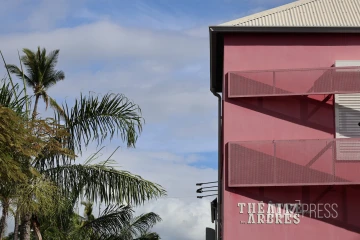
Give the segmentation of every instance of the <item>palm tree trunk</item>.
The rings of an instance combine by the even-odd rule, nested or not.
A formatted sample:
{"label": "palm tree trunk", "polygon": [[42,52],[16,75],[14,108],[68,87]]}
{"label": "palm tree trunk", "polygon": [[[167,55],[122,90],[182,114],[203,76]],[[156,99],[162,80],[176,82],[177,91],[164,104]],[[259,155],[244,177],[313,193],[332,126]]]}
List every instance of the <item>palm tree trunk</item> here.
{"label": "palm tree trunk", "polygon": [[38,221],[36,216],[33,216],[31,221],[32,223],[32,225],[38,239],[38,240],[42,240],[42,236],[40,230],[40,225]]}
{"label": "palm tree trunk", "polygon": [[40,96],[41,95],[36,95],[35,100],[34,109],[33,110],[32,119],[34,120],[36,118],[37,112],[38,103]]}
{"label": "palm tree trunk", "polygon": [[22,222],[20,230],[20,240],[30,240],[31,232],[31,215],[29,212],[22,217]]}
{"label": "palm tree trunk", "polygon": [[14,232],[14,239],[12,240],[18,240],[19,226],[19,221],[20,219],[19,212],[17,209],[15,215],[15,219],[14,223],[15,221]]}
{"label": "palm tree trunk", "polygon": [[6,228],[6,220],[8,215],[9,207],[9,201],[10,200],[6,199],[2,201],[2,215],[0,221],[0,240],[2,240],[5,234]]}

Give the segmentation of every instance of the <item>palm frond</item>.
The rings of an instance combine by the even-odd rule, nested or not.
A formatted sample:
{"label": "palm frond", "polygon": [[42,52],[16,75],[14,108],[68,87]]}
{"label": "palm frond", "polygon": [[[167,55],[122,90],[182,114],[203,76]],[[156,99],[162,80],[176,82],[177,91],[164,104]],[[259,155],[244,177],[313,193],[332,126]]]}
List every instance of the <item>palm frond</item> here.
{"label": "palm frond", "polygon": [[124,227],[127,226],[132,216],[133,210],[129,206],[119,205],[121,206],[113,205],[109,205],[101,214],[99,217],[91,221],[86,222],[80,229],[80,232],[91,237],[91,239],[102,240],[109,239],[113,239],[114,236],[118,236]]}
{"label": "palm frond", "polygon": [[136,217],[131,220],[128,225],[122,230],[121,235],[124,239],[132,239],[132,237],[139,237],[144,235],[157,223],[161,221],[161,220],[160,216],[155,213],[151,212],[150,213],[146,213]]}
{"label": "palm frond", "polygon": [[46,110],[47,110],[49,103],[49,96],[46,91],[43,90],[37,93],[42,97],[44,101],[46,106]]}
{"label": "palm frond", "polygon": [[54,71],[50,73],[46,73],[48,74],[44,80],[45,80],[43,84],[44,84],[44,90],[46,90],[55,85],[58,81],[63,80],[65,79],[65,75],[63,71]]}
{"label": "palm frond", "polygon": [[[58,49],[51,52],[46,56],[46,51],[44,48],[42,58],[44,62],[44,67],[43,71],[44,75],[44,79],[49,79],[49,76],[54,74],[54,69],[58,61],[59,51]],[[45,83],[44,85],[46,86],[46,83],[44,82]]]}
{"label": "palm frond", "polygon": [[19,87],[17,84],[12,88],[9,83],[5,83],[5,81],[1,81],[0,80],[0,85],[1,83],[2,82],[2,85],[0,87],[0,106],[9,108],[16,112],[19,115],[23,115],[26,102],[27,96],[25,95],[21,97],[16,97],[13,90],[18,91]]}
{"label": "palm frond", "polygon": [[12,79],[8,68],[4,57],[0,49],[0,54],[2,58],[5,68],[7,71],[8,76],[11,84],[12,86],[13,91],[16,99],[17,99],[17,96],[14,84]]}
{"label": "palm frond", "polygon": [[23,78],[24,78],[26,83],[27,83],[28,86],[33,87],[34,87],[34,84],[32,80],[21,70],[15,65],[11,64],[7,64],[6,66],[10,73],[14,74],[18,77],[22,79]]}
{"label": "palm frond", "polygon": [[16,66],[10,64],[6,65],[11,73],[17,75],[20,79],[24,78],[28,85],[34,88],[35,92],[46,90],[60,80],[64,80],[65,76],[64,72],[55,70],[55,67],[58,61],[59,50],[53,51],[46,56],[46,49],[44,48],[41,50],[39,46],[36,52],[34,52],[29,49],[25,48],[23,50],[24,55],[19,59],[26,69],[27,74],[26,74]]}
{"label": "palm frond", "polygon": [[26,110],[26,116],[28,120],[29,118],[29,102],[30,98],[28,98],[26,84],[25,75],[23,69],[23,63],[22,65],[20,54],[18,50],[18,56],[21,69],[22,76],[21,80],[22,78],[23,85],[24,95],[27,99],[26,100],[25,106]]}
{"label": "palm frond", "polygon": [[133,239],[134,240],[159,240],[161,239],[159,235],[160,234],[158,234],[154,232],[148,232],[138,237]]}
{"label": "palm frond", "polygon": [[54,99],[49,96],[49,103],[50,105],[55,111],[57,113],[62,117],[64,117],[65,113],[62,107],[57,103],[55,99]]}
{"label": "palm frond", "polygon": [[81,154],[81,144],[84,143],[86,147],[89,143],[89,142],[95,140],[100,144],[108,137],[112,139],[115,134],[120,136],[122,140],[126,142],[128,147],[134,147],[138,136],[142,130],[143,119],[141,116],[141,111],[138,105],[128,100],[124,95],[107,93],[101,100],[98,96],[84,96],[81,94],[80,100],[76,100],[74,105],[71,109],[66,102],[63,107],[65,114],[66,125],[70,132],[71,138],[69,141],[72,145],[68,148],[78,150]]}
{"label": "palm frond", "polygon": [[33,87],[35,87],[37,79],[39,79],[38,70],[38,62],[36,58],[35,53],[30,50],[31,49],[24,48],[23,51],[24,55],[21,57],[21,61],[25,67],[25,70],[26,68],[28,78],[32,80],[31,82],[28,82],[29,85]]}
{"label": "palm frond", "polygon": [[110,166],[109,163],[97,163],[99,164],[69,165],[64,165],[49,169],[44,172],[48,177],[56,182],[67,192],[79,192],[88,200],[94,202],[100,201],[106,204],[115,203],[120,204],[124,204],[124,202],[131,205],[136,205],[143,204],[145,201],[166,195],[166,191],[159,185],[146,180],[129,172],[116,169]]}

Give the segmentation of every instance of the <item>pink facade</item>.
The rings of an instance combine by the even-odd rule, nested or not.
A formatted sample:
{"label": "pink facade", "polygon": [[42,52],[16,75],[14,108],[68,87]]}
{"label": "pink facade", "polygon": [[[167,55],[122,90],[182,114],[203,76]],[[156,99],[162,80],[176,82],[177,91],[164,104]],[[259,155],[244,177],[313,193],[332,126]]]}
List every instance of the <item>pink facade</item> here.
{"label": "pink facade", "polygon": [[[335,145],[334,95],[320,94],[304,96],[269,96],[263,97],[255,96],[243,98],[235,97],[229,99],[229,75],[234,71],[289,69],[310,68],[315,69],[332,67],[336,60],[360,60],[360,35],[324,34],[300,34],[296,35],[276,34],[229,34],[224,36],[223,134],[223,202],[222,206],[223,224],[222,234],[224,240],[253,239],[360,239],[360,162],[333,162],[335,152],[331,151]],[[300,216],[300,221],[288,216],[279,219],[273,223],[262,223],[263,216],[256,209],[254,223],[249,224],[248,206],[243,204],[264,202],[265,216],[269,200],[273,203],[300,203],[314,204],[310,212]],[[316,86],[312,81],[319,80],[318,72],[314,71],[308,75],[298,76],[289,72],[278,74],[277,87],[291,92],[307,90],[308,84]],[[256,169],[256,161],[260,161],[259,166],[263,166],[267,159],[273,157],[276,152],[278,166],[267,165],[261,169]],[[271,80],[258,73],[256,82],[270,85]],[[229,150],[232,159],[240,156],[245,161],[238,164],[231,163],[229,169]],[[233,152],[228,149],[231,144],[235,146]],[[236,183],[249,183],[242,186]],[[239,212],[243,206],[243,213]]]}

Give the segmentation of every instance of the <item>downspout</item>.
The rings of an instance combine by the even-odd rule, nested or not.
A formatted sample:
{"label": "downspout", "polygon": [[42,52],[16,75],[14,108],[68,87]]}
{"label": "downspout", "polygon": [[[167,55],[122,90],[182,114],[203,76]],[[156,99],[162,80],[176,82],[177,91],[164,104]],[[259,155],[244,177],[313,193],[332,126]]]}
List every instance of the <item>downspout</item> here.
{"label": "downspout", "polygon": [[212,94],[218,98],[218,188],[217,209],[217,216],[216,235],[216,239],[219,240],[221,239],[222,227],[222,214],[221,210],[222,200],[222,183],[221,179],[222,173],[222,144],[222,117],[221,104],[222,102],[221,95],[216,92],[212,89],[211,90]]}

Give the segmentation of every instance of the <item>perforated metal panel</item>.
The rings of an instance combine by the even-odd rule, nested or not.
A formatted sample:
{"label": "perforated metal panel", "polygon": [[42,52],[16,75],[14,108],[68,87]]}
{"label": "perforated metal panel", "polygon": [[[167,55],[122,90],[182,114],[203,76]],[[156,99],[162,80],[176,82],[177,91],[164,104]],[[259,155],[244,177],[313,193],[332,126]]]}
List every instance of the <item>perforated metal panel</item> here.
{"label": "perforated metal panel", "polygon": [[[245,142],[230,142],[228,145],[228,183],[230,187],[257,186],[321,185],[338,184],[360,184],[360,139],[347,138],[344,139],[304,140],[261,141]],[[350,151],[344,151],[337,146],[345,146],[338,143],[347,143],[344,145],[349,145],[358,146]],[[337,159],[340,155],[341,159]]]}
{"label": "perforated metal panel", "polygon": [[245,97],[266,96],[278,96],[301,95],[327,94],[342,93],[360,93],[360,67],[335,67],[333,68],[296,69],[280,70],[229,72],[228,75],[228,97],[231,98]]}

